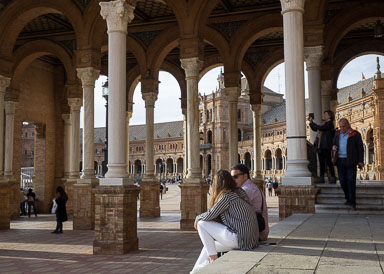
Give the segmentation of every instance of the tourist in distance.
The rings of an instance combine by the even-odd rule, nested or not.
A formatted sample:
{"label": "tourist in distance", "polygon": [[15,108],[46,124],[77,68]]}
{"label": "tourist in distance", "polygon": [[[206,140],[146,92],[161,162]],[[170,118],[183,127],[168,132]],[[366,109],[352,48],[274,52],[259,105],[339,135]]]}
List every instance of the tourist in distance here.
{"label": "tourist in distance", "polygon": [[313,118],[314,119],[313,115],[309,115],[308,119],[310,128],[317,133],[316,139],[313,144],[317,152],[320,165],[320,176],[318,179],[317,183],[324,183],[324,176],[327,165],[331,177],[330,178],[329,183],[335,184],[336,180],[334,168],[331,157],[332,146],[335,133],[334,122],[334,113],[329,110],[323,112],[323,122],[319,125],[313,122]]}
{"label": "tourist in distance", "polygon": [[265,230],[260,231],[259,238],[260,241],[267,241],[269,232],[268,221],[268,213],[266,201],[263,191],[254,183],[250,179],[249,171],[248,167],[243,164],[239,164],[234,166],[231,170],[231,174],[238,188],[242,188],[245,192],[256,213],[261,213],[264,219],[265,223]]}
{"label": "tourist in distance", "polygon": [[228,251],[234,249],[251,250],[258,246],[258,225],[256,215],[252,206],[249,202],[246,193],[241,189],[237,187],[229,172],[221,169],[216,175],[212,187],[212,191],[210,203],[210,210],[197,216],[195,222],[194,226],[197,231],[204,246],[196,263],[191,273],[195,273],[211,262],[217,259],[217,253]]}
{"label": "tourist in distance", "polygon": [[345,118],[339,119],[339,130],[337,131],[333,141],[333,150],[337,152],[336,162],[340,184],[344,192],[346,201],[345,204],[351,206],[355,211],[356,207],[356,183],[357,165],[361,170],[364,166],[364,150],[361,135],[358,131],[351,129],[349,121]]}
{"label": "tourist in distance", "polygon": [[63,222],[67,221],[68,219],[66,209],[66,203],[68,199],[68,197],[64,190],[60,185],[56,190],[56,199],[55,199],[57,206],[56,213],[55,211],[56,217],[57,225],[55,230],[51,233],[60,234],[58,233],[63,233]]}
{"label": "tourist in distance", "polygon": [[28,189],[27,198],[28,212],[28,216],[30,219],[31,211],[32,206],[33,206],[33,210],[35,215],[35,217],[37,217],[36,200],[36,195],[32,190],[31,188]]}

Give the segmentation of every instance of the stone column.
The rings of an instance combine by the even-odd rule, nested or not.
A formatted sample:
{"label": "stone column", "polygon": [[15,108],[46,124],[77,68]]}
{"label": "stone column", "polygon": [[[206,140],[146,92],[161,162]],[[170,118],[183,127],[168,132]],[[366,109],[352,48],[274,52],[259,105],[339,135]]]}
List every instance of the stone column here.
{"label": "stone column", "polygon": [[284,50],[286,81],[286,104],[287,138],[288,154],[287,169],[283,183],[285,185],[312,185],[311,174],[307,167],[308,163],[307,156],[306,139],[305,104],[304,81],[304,74],[303,65],[304,61],[303,32],[303,22],[304,4],[305,0],[299,0],[291,1],[281,0],[282,8],[284,32]]}
{"label": "stone column", "polygon": [[116,0],[117,1],[103,2],[100,3],[102,17],[107,21],[108,35],[108,67],[109,89],[108,128],[109,136],[108,163],[108,171],[105,176],[105,178],[100,180],[100,186],[94,189],[95,196],[95,239],[93,243],[93,248],[94,254],[121,254],[138,249],[137,226],[137,197],[139,190],[133,184],[133,180],[129,180],[126,170],[126,62],[126,44],[127,26],[134,16],[133,12],[136,1],[132,1]]}
{"label": "stone column", "polygon": [[282,177],[282,186],[277,189],[279,200],[279,210],[280,220],[296,213],[315,213],[315,196],[317,191],[313,184],[310,171],[308,169],[306,135],[304,77],[303,17],[305,0],[281,0],[283,20],[284,44],[285,73],[286,87],[286,104],[287,138],[288,155],[287,166],[284,179]]}
{"label": "stone column", "polygon": [[239,87],[225,87],[225,91],[228,101],[228,107],[229,117],[228,115],[229,123],[229,131],[228,129],[229,137],[229,168],[239,163],[238,162],[238,133],[237,112],[238,98],[240,95],[240,91]]}
{"label": "stone column", "polygon": [[250,106],[253,114],[253,127],[254,131],[253,133],[254,159],[255,163],[254,166],[255,170],[254,174],[253,181],[259,185],[264,185],[263,177],[262,172],[262,153],[261,148],[262,150],[261,139],[261,125],[262,109],[262,105],[260,104],[254,104]]}
{"label": "stone column", "polygon": [[188,148],[187,150],[188,145],[188,141],[187,136],[188,138],[187,129],[187,109],[185,108],[182,109],[183,117],[183,150],[184,154],[183,161],[183,177],[186,177],[187,173],[188,165],[187,166],[188,152]]}
{"label": "stone column", "polygon": [[[304,52],[307,68],[308,75],[309,109],[309,113],[314,113],[314,122],[319,125],[322,121],[322,111],[321,80],[321,64],[323,56],[323,46],[317,46],[315,47],[308,47],[304,48]],[[317,133],[311,130],[310,133],[310,140],[312,144],[314,143]]]}
{"label": "stone column", "polygon": [[80,78],[82,83],[83,93],[84,120],[83,137],[83,169],[81,177],[83,179],[90,179],[95,178],[94,173],[94,95],[95,81],[99,78],[100,71],[90,67],[87,68],[77,68],[77,72],[78,78]]}
{"label": "stone column", "polygon": [[62,118],[64,121],[64,178],[69,178],[70,174],[70,159],[71,139],[71,115],[69,114],[62,114]]}
{"label": "stone column", "polygon": [[195,217],[207,209],[207,196],[208,188],[201,178],[200,159],[199,117],[199,106],[198,89],[199,71],[201,66],[201,62],[198,57],[182,59],[181,63],[186,75],[187,89],[187,160],[188,172],[181,185],[181,214],[180,229],[193,229]]}
{"label": "stone column", "polygon": [[143,92],[147,89],[157,91],[158,81],[148,81],[148,79],[144,79],[142,82],[142,89],[143,91],[142,96],[145,103],[146,113],[146,171],[143,177],[141,185],[140,204],[140,217],[156,217],[160,216],[159,184],[157,179],[154,173],[154,111],[155,103],[157,99],[157,92]]}
{"label": "stone column", "polygon": [[5,113],[6,117],[5,126],[5,154],[4,159],[5,157],[4,166],[4,177],[9,178],[9,179],[13,178],[13,154],[14,132],[14,119],[16,107],[17,103],[12,101],[5,101]]}
{"label": "stone column", "polygon": [[132,111],[130,110],[126,112],[126,159],[127,167],[126,169],[128,174],[132,173],[130,171],[129,160],[130,148],[129,143],[130,145],[129,132],[129,126],[130,120],[132,116]]}
{"label": "stone column", "polygon": [[4,101],[4,97],[6,89],[10,84],[11,79],[0,75],[0,177],[2,177],[4,172],[4,157],[3,159],[4,151]]}
{"label": "stone column", "polygon": [[71,138],[70,161],[70,178],[76,179],[79,178],[80,150],[79,152],[80,146],[80,111],[82,104],[82,98],[69,98],[68,103],[70,107],[71,115],[71,123],[72,127],[71,132]]}
{"label": "stone column", "polygon": [[325,81],[321,81],[321,99],[322,113],[324,113],[324,111],[332,109],[331,108],[331,104],[330,106],[332,87],[332,81],[330,80],[323,80]]}

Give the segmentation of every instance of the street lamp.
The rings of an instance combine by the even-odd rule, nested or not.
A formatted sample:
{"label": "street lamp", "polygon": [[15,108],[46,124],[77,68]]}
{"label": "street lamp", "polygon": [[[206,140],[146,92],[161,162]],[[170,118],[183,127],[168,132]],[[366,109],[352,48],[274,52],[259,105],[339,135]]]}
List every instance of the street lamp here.
{"label": "street lamp", "polygon": [[105,175],[108,170],[107,163],[108,165],[108,97],[109,93],[108,86],[108,80],[107,80],[103,83],[102,88],[102,95],[103,97],[106,101],[105,108],[106,106],[106,125],[105,142],[105,148],[103,149],[104,155],[104,164],[102,168],[102,173],[104,177]]}

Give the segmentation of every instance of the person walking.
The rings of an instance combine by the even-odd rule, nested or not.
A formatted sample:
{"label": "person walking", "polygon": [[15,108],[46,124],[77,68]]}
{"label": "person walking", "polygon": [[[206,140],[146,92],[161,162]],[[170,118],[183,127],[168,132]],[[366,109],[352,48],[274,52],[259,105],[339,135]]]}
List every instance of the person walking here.
{"label": "person walking", "polygon": [[67,221],[68,220],[66,208],[66,203],[68,199],[68,197],[64,190],[61,186],[60,186],[56,188],[56,197],[55,201],[57,205],[56,212],[55,211],[56,217],[56,219],[57,223],[56,228],[52,233],[58,234],[63,233],[63,222]]}
{"label": "person walking", "polygon": [[317,135],[313,145],[315,147],[318,157],[320,165],[320,175],[316,183],[324,183],[324,176],[327,166],[329,171],[330,177],[329,183],[335,184],[336,180],[334,168],[331,157],[332,146],[335,133],[334,122],[334,114],[331,110],[326,110],[323,115],[323,122],[319,125],[313,122],[313,116],[310,115],[308,118],[310,128],[317,133]]}
{"label": "person walking", "polygon": [[[258,246],[258,227],[257,218],[253,206],[249,203],[247,195],[243,189],[237,187],[229,172],[221,169],[216,175],[212,187],[212,193],[210,203],[210,210],[197,216],[195,222],[194,226],[197,231],[204,246],[197,261],[192,269],[191,273],[197,272],[203,267],[217,259],[217,252],[224,252],[234,249],[247,250],[251,250]],[[219,218],[220,222],[217,222]]]}
{"label": "person walking", "polygon": [[273,187],[272,182],[271,184],[268,180],[267,186],[269,197],[274,196],[272,195],[273,191]]}
{"label": "person walking", "polygon": [[351,129],[349,121],[345,118],[339,119],[339,130],[337,131],[333,141],[333,150],[337,152],[336,163],[338,171],[339,180],[345,196],[346,201],[345,204],[351,206],[355,211],[356,207],[356,183],[357,165],[361,170],[364,166],[364,150],[361,135],[358,131]]}
{"label": "person walking", "polygon": [[30,218],[32,207],[34,212],[36,218],[37,216],[36,201],[36,195],[32,190],[30,187],[28,190],[27,196],[28,214],[29,219]]}

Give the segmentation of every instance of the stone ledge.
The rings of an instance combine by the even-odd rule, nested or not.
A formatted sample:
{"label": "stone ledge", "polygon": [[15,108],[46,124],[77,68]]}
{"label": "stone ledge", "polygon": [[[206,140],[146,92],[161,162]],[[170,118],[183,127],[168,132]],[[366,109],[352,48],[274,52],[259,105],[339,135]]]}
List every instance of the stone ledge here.
{"label": "stone ledge", "polygon": [[270,228],[270,230],[268,242],[273,243],[277,243],[277,245],[269,246],[260,246],[252,251],[246,251],[234,250],[230,251],[213,263],[208,265],[198,272],[201,274],[237,274],[248,273],[270,252],[278,246],[278,244],[303,223],[314,214],[296,214],[287,218]]}

